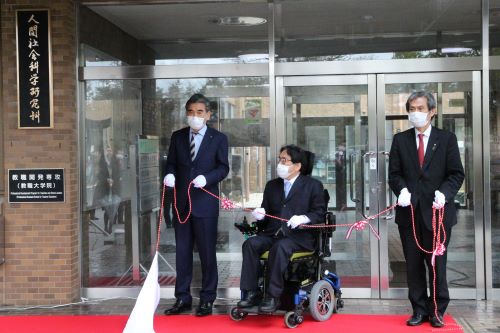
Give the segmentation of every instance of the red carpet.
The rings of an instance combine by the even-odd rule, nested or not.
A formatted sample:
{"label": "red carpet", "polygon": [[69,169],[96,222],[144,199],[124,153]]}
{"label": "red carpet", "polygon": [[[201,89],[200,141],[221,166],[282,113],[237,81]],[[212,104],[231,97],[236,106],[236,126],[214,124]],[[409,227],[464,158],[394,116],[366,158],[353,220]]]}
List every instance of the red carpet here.
{"label": "red carpet", "polygon": [[[363,333],[367,332],[374,333],[414,333],[450,331],[459,333],[463,331],[449,315],[445,317],[446,326],[441,329],[434,329],[427,323],[417,327],[409,327],[404,323],[408,316],[404,315],[365,315],[343,314],[334,314],[328,321],[316,322],[308,314],[303,324],[294,329],[287,328],[284,324],[283,316],[250,316],[238,322],[232,321],[228,315],[217,315],[201,318],[189,315],[167,317],[159,315],[154,318],[154,326],[156,333],[180,332],[185,333],[205,333],[209,332],[226,333],[254,333],[259,329],[261,333],[268,332],[320,332]],[[2,332],[31,333],[122,333],[129,316],[56,316],[0,316],[0,327]]]}

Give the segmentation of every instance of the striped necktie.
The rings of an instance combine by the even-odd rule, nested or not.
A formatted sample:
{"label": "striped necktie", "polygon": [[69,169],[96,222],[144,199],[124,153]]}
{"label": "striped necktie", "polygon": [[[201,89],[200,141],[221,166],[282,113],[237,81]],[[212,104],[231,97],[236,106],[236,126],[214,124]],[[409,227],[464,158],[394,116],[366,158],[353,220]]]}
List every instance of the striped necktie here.
{"label": "striped necktie", "polygon": [[190,150],[191,160],[194,161],[196,153],[195,147],[196,149],[195,141],[195,137],[197,134],[196,132],[192,132],[190,147]]}

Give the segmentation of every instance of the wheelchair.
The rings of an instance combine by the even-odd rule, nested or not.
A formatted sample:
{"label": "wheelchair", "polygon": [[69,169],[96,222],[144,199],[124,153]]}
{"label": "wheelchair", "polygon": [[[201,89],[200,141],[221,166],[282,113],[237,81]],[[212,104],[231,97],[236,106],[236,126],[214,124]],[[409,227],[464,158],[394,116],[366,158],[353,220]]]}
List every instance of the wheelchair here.
{"label": "wheelchair", "polygon": [[[317,235],[316,250],[312,252],[295,252],[290,259],[285,277],[285,289],[280,299],[281,305],[277,312],[285,310],[284,323],[289,328],[295,328],[304,321],[304,314],[307,309],[315,321],[326,321],[345,304],[341,297],[340,278],[334,273],[324,269],[326,258],[331,256],[331,250],[330,241],[332,234],[335,230],[335,215],[329,211],[325,215],[325,224],[331,227],[315,229]],[[257,306],[242,308],[235,306],[230,311],[230,317],[235,321],[240,321],[246,318],[248,314],[261,314]],[[239,229],[246,237],[250,237],[258,232],[258,222],[248,223],[245,217],[242,223],[235,223],[235,227]],[[268,250],[260,257],[262,265],[262,275],[260,285],[261,292],[265,296],[266,288],[266,277]]]}

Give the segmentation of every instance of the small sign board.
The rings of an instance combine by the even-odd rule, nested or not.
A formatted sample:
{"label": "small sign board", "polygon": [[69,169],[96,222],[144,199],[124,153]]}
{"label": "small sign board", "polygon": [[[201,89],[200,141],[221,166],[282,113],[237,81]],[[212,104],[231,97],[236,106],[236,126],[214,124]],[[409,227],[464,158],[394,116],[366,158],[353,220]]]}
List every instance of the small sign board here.
{"label": "small sign board", "polygon": [[159,164],[159,140],[157,136],[137,135],[137,141],[138,151],[137,158],[138,192],[140,200],[139,203],[139,215],[144,214],[152,210],[160,207],[160,200],[161,196],[159,184],[161,184],[159,176],[160,165]]}
{"label": "small sign board", "polygon": [[45,9],[39,10],[16,10],[17,58],[18,82],[18,127],[26,129],[31,128],[53,128],[52,89],[51,51],[50,32],[50,21],[49,10]]}
{"label": "small sign board", "polygon": [[9,185],[9,203],[35,203],[58,202],[65,202],[64,191],[64,169],[59,169],[52,168],[48,169],[8,169]]}

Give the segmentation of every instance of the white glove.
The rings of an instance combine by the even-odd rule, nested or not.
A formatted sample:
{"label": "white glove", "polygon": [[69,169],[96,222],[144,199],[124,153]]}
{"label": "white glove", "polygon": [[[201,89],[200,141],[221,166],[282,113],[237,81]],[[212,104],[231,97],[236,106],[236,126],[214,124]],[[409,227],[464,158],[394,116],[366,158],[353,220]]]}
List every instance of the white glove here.
{"label": "white glove", "polygon": [[295,215],[290,218],[291,219],[287,222],[287,226],[293,229],[303,224],[310,222],[310,220],[307,216],[303,215],[297,216],[299,215]]}
{"label": "white glove", "polygon": [[440,209],[444,207],[445,203],[445,197],[443,193],[437,190],[436,190],[433,204],[433,208]]}
{"label": "white glove", "polygon": [[259,221],[265,218],[265,214],[266,212],[264,208],[255,208],[251,213],[253,217],[254,218]]}
{"label": "white glove", "polygon": [[206,178],[202,175],[198,175],[193,181],[193,183],[194,187],[199,188],[203,188],[206,184]]}
{"label": "white glove", "polygon": [[402,189],[398,197],[398,205],[402,207],[406,207],[410,205],[411,203],[411,193],[409,193],[407,188],[406,187]]}
{"label": "white glove", "polygon": [[168,187],[175,187],[175,176],[173,174],[169,173],[164,177],[163,184]]}

